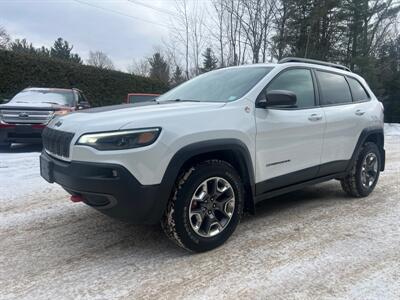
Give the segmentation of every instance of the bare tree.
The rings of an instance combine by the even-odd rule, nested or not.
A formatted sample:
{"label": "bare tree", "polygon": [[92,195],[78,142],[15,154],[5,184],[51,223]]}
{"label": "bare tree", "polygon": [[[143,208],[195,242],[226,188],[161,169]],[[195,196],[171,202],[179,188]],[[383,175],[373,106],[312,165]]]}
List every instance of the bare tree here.
{"label": "bare tree", "polygon": [[127,68],[128,73],[135,75],[147,77],[150,75],[150,65],[148,59],[144,58],[142,59],[134,59],[131,65],[130,64]]}
{"label": "bare tree", "polygon": [[276,6],[273,2],[276,0],[250,0],[246,1],[243,1],[244,10],[244,14],[241,20],[243,25],[242,27],[246,35],[248,43],[252,51],[252,63],[258,63],[260,58],[260,52],[264,49],[262,56],[262,61],[265,62],[266,58],[266,54],[268,43],[269,34],[271,30],[271,25],[273,18],[273,13],[276,7]]}
{"label": "bare tree", "polygon": [[173,19],[173,23],[172,25],[174,29],[172,33],[175,39],[179,41],[184,46],[185,68],[185,73],[186,79],[189,79],[189,51],[190,35],[189,37],[190,31],[190,24],[189,19],[188,4],[187,0],[175,0],[175,6],[177,13],[177,17]]}
{"label": "bare tree", "polygon": [[[220,66],[223,67],[225,66],[224,46],[225,42],[224,33],[225,26],[224,21],[225,13],[224,0],[212,0],[212,2],[214,9],[216,13],[216,18],[215,22],[218,28],[218,32],[217,37],[220,54]],[[213,29],[209,31],[213,34]]]}
{"label": "bare tree", "polygon": [[200,60],[202,48],[204,47],[203,29],[204,27],[204,16],[203,11],[199,5],[199,0],[192,1],[193,6],[191,12],[189,20],[190,21],[191,37],[192,53],[194,68],[194,75],[198,75],[200,72]]}
{"label": "bare tree", "polygon": [[114,70],[114,65],[111,59],[104,53],[100,51],[93,51],[95,52],[90,51],[89,53],[89,57],[87,60],[87,64],[102,69]]}
{"label": "bare tree", "polygon": [[10,37],[4,27],[0,26],[0,49],[6,49],[10,42]]}

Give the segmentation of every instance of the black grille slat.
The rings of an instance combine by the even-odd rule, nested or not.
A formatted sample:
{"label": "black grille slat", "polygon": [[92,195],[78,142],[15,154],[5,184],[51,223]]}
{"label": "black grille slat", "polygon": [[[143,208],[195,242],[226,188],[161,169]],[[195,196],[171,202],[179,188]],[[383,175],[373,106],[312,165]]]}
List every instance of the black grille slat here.
{"label": "black grille slat", "polygon": [[49,152],[58,156],[68,158],[69,156],[69,151],[71,142],[74,136],[74,133],[67,132],[53,129],[46,127],[42,133],[42,139],[44,148]]}

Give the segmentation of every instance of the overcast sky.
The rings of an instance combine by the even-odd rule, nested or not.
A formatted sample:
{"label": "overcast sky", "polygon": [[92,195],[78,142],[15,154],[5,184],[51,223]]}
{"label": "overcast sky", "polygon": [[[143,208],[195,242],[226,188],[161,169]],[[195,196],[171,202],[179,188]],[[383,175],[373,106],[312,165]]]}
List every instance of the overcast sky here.
{"label": "overcast sky", "polygon": [[[62,37],[74,46],[73,52],[77,53],[86,60],[89,50],[99,50],[108,54],[118,69],[125,70],[133,59],[151,55],[154,46],[161,45],[163,37],[168,38],[168,25],[170,16],[168,12],[173,10],[173,0],[168,0],[0,0],[0,26],[4,27],[13,39],[18,38],[25,38],[35,46],[39,47],[43,45],[50,47],[58,37]],[[151,9],[139,4],[151,5]]]}

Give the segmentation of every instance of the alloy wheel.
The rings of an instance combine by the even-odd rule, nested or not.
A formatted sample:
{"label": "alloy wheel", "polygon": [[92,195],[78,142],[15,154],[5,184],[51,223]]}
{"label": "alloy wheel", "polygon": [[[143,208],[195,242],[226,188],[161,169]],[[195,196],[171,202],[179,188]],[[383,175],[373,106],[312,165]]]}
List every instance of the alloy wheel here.
{"label": "alloy wheel", "polygon": [[203,237],[212,237],[217,235],[223,231],[227,226],[231,219],[235,208],[235,193],[230,183],[222,177],[211,177],[202,182],[196,189],[192,197],[189,208],[189,218],[192,229],[199,235]]}

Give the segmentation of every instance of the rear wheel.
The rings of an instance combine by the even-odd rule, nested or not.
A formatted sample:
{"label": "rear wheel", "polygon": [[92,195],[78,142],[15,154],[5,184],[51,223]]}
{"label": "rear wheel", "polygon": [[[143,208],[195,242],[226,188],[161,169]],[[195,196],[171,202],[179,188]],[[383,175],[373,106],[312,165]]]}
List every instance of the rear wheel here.
{"label": "rear wheel", "polygon": [[192,167],[181,176],[177,181],[173,195],[169,202],[164,216],[162,222],[162,226],[168,237],[180,246],[189,250],[197,252],[207,251],[217,247],[224,243],[234,231],[240,220],[243,210],[244,197],[242,184],[239,176],[234,168],[226,162],[219,160],[208,160]]}
{"label": "rear wheel", "polygon": [[379,177],[381,164],[381,158],[379,149],[376,144],[369,142],[364,145],[359,154],[351,170],[347,176],[341,180],[341,185],[344,191],[349,195],[353,197],[366,197],[372,192],[376,185]]}

